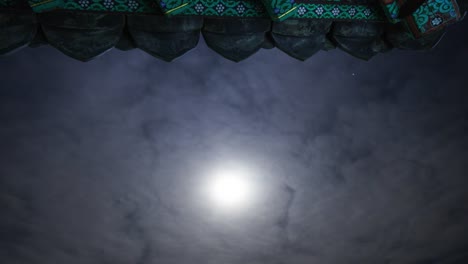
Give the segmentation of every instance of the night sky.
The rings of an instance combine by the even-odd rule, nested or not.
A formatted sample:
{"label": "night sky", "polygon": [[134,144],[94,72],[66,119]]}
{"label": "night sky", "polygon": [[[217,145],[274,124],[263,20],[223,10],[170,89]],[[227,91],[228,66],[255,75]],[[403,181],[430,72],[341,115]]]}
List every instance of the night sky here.
{"label": "night sky", "polygon": [[[278,50],[263,50],[243,62],[233,63],[216,54],[201,41],[197,48],[171,63],[160,61],[138,50],[126,52],[113,50],[88,63],[74,61],[50,47],[23,50],[0,59],[0,263],[5,264],[412,264],[467,264],[468,259],[468,24],[466,20],[450,28],[438,46],[430,52],[394,51],[377,56],[368,62],[358,60],[339,50],[319,53],[305,62],[296,61]],[[203,192],[218,168],[248,171],[248,180],[255,186],[254,195],[239,208],[228,210],[215,205]]]}

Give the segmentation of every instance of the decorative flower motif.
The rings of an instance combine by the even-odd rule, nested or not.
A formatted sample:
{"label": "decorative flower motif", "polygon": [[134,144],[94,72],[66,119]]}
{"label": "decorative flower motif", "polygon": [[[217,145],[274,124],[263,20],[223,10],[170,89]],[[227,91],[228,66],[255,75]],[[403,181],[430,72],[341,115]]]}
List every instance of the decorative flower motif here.
{"label": "decorative flower motif", "polygon": [[103,5],[108,9],[112,9],[114,7],[114,3],[113,0],[104,0]]}
{"label": "decorative flower motif", "polygon": [[307,13],[308,10],[303,6],[300,6],[297,11],[298,14],[302,16],[303,15],[306,13]]}
{"label": "decorative flower motif", "polygon": [[164,9],[166,9],[166,3],[163,1],[160,2],[160,7]]}
{"label": "decorative flower motif", "polygon": [[354,16],[356,13],[356,9],[353,7],[349,9],[348,12],[350,16]]}
{"label": "decorative flower motif", "polygon": [[137,2],[134,0],[129,0],[128,3],[128,7],[133,10],[138,8],[139,6],[138,2]]}
{"label": "decorative flower motif", "polygon": [[322,15],[324,11],[323,7],[320,6],[315,9],[315,13],[318,15]]}
{"label": "decorative flower motif", "polygon": [[243,14],[244,13],[246,9],[244,5],[243,4],[239,4],[236,8],[236,9],[239,14]]}
{"label": "decorative flower motif", "polygon": [[196,12],[198,13],[202,13],[204,10],[205,8],[200,2],[196,4],[195,7],[194,6]]}
{"label": "decorative flower motif", "polygon": [[221,14],[223,11],[224,13],[225,8],[226,7],[222,4],[217,4],[215,8],[216,11]]}
{"label": "decorative flower motif", "polygon": [[341,13],[340,12],[339,8],[335,7],[334,7],[331,12],[332,12],[333,16],[337,16]]}
{"label": "decorative flower motif", "polygon": [[363,12],[365,16],[369,17],[372,13],[372,11],[368,8],[366,8]]}
{"label": "decorative flower motif", "polygon": [[90,0],[79,0],[78,3],[82,8],[88,8],[90,2],[88,1]]}
{"label": "decorative flower motif", "polygon": [[434,18],[431,20],[431,25],[433,26],[437,26],[441,24],[442,24],[443,20],[441,17],[438,16]]}
{"label": "decorative flower motif", "polygon": [[274,11],[275,14],[277,14],[281,11],[280,10],[279,8],[275,8]]}

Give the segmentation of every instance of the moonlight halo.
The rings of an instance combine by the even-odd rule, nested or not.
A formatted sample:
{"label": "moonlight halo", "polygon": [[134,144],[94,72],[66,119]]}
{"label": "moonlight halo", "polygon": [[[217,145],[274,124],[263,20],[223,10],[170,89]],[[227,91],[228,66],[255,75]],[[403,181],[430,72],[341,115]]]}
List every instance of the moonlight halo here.
{"label": "moonlight halo", "polygon": [[257,191],[251,176],[251,172],[248,168],[240,166],[235,166],[233,167],[229,167],[218,169],[213,171],[207,181],[205,192],[211,202],[218,210],[227,211],[240,210],[248,207],[254,198]]}

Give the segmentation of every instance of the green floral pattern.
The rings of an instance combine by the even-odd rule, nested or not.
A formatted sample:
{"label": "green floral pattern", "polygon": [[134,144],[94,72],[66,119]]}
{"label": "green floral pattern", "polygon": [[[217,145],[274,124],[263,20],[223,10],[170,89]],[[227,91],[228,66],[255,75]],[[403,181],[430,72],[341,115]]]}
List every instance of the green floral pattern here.
{"label": "green floral pattern", "polygon": [[374,6],[360,5],[351,5],[329,4],[303,4],[298,7],[297,12],[292,16],[296,18],[319,19],[346,20],[359,20],[380,21],[384,21],[383,15],[381,11]]}
{"label": "green floral pattern", "polygon": [[[131,13],[146,13],[162,15],[170,9],[164,9],[161,5],[166,4],[166,7],[173,7],[179,5],[186,5],[176,11],[170,12],[170,14],[177,15],[219,17],[217,16],[229,17],[267,18],[270,14],[260,0],[199,0],[195,1],[183,0],[148,0],[29,0],[28,2],[35,12],[43,12],[58,9],[88,11],[114,12]],[[368,20],[383,21],[382,13],[377,7],[366,4],[354,4],[349,0],[318,0],[314,1],[304,1],[300,3],[294,3],[294,7],[287,17],[302,19],[325,19],[348,20]],[[24,1],[18,0],[0,0],[0,6],[6,7],[13,5],[10,3],[24,3]],[[285,11],[293,5],[286,5],[283,1],[271,1],[272,4],[284,4]],[[292,4],[292,0],[288,0],[290,4]]]}
{"label": "green floral pattern", "polygon": [[255,1],[249,0],[245,1],[227,0],[199,0],[194,2],[180,14],[185,15],[196,15],[213,17],[217,16],[236,17],[268,17],[268,16],[264,7],[259,1]]}
{"label": "green floral pattern", "polygon": [[419,36],[435,31],[439,30],[448,25],[456,22],[460,20],[461,16],[458,5],[455,0],[428,0],[419,8],[410,17],[407,22],[414,35],[418,37]]}
{"label": "green floral pattern", "polygon": [[[364,5],[327,3],[321,0],[322,3],[315,4],[307,3],[298,3],[294,11],[289,17],[300,19],[324,19],[347,20],[357,20],[384,21],[384,17],[380,9],[376,6]],[[182,12],[181,15],[223,16],[238,17],[267,17],[267,13],[264,6],[257,2],[253,1],[216,0],[198,0]],[[336,2],[336,0],[331,1]]]}
{"label": "green floral pattern", "polygon": [[265,6],[268,13],[270,15],[273,20],[277,20],[281,21],[291,16],[297,7],[295,0],[261,0]]}
{"label": "green floral pattern", "polygon": [[[376,5],[376,2],[359,0],[359,5],[356,0],[295,0],[296,2],[289,0],[264,0],[263,5],[261,0],[27,0],[0,0],[0,9],[26,9],[28,5],[36,12],[42,12],[57,9],[103,12],[140,13],[161,15],[165,13],[171,15],[222,17],[271,18],[271,10],[275,12],[273,8],[279,8],[279,14],[289,11],[288,17],[299,19],[325,19],[350,21],[354,20],[373,21],[389,21],[394,23],[398,16],[398,1],[380,0],[380,4],[385,2],[388,6]],[[418,37],[441,29],[447,25],[460,20],[461,16],[456,0],[428,0],[410,16],[403,20],[414,36]]]}
{"label": "green floral pattern", "polygon": [[65,0],[64,4],[63,9],[71,10],[94,11],[112,12],[137,13],[153,13],[162,15],[163,14],[159,8],[157,2],[150,0]]}

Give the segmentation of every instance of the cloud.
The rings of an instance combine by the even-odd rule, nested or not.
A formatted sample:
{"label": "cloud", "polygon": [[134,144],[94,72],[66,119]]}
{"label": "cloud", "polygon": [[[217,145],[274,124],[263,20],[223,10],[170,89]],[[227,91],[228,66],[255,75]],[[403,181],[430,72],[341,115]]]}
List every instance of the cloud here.
{"label": "cloud", "polygon": [[[298,62],[277,50],[260,51],[248,60],[236,64],[222,59],[201,43],[198,48],[172,63],[159,61],[139,51],[113,51],[89,63],[76,62],[47,47],[22,51],[0,61],[0,169],[0,254],[5,263],[20,264],[65,263],[199,263],[331,263],[461,263],[467,257],[467,227],[466,160],[468,145],[468,97],[464,75],[468,52],[463,23],[452,27],[438,48],[428,53],[396,51],[380,55],[368,62],[361,62],[339,51],[322,52],[305,62]],[[225,161],[241,162],[255,168],[257,180],[264,183],[264,195],[258,200],[254,211],[228,218],[219,215],[196,193],[206,170]]]}

